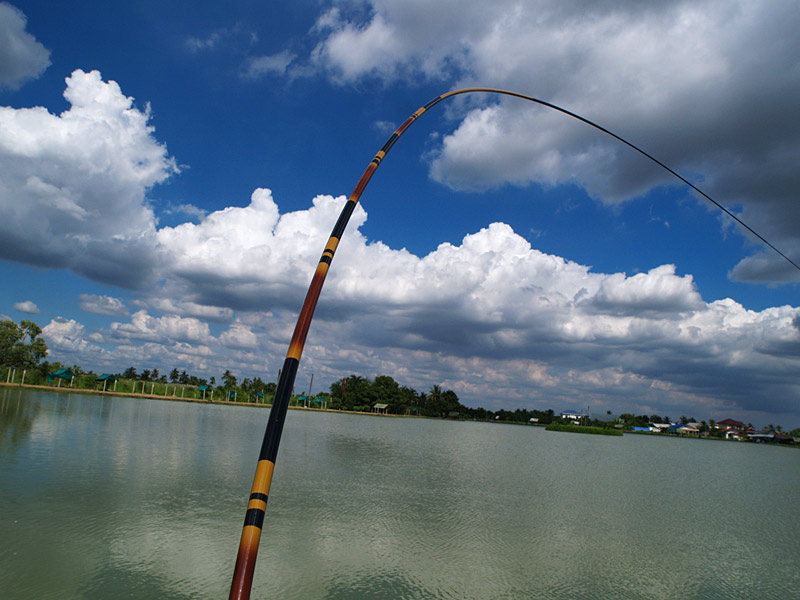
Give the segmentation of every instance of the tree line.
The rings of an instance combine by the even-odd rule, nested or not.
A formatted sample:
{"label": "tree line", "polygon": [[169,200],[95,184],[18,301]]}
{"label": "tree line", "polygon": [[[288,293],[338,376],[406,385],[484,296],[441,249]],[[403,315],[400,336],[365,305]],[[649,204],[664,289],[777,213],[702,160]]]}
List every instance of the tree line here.
{"label": "tree line", "polygon": [[459,399],[454,391],[445,389],[438,385],[434,385],[426,392],[419,392],[407,386],[401,385],[391,377],[386,375],[378,375],[373,380],[354,374],[331,383],[327,399],[327,407],[331,409],[368,412],[372,410],[378,405],[385,405],[384,412],[398,414],[414,414],[423,416],[458,417],[465,415],[471,410],[460,403]]}
{"label": "tree line", "polygon": [[540,424],[547,424],[560,419],[551,408],[544,411],[522,409],[493,411],[480,407],[474,408],[463,405],[454,391],[434,384],[427,392],[419,392],[394,380],[391,376],[379,375],[372,380],[360,375],[354,374],[331,383],[327,407],[337,410],[346,410],[367,412],[375,409],[376,405],[386,405],[385,412],[392,414],[402,414],[444,418],[519,423],[529,423],[533,420]]}

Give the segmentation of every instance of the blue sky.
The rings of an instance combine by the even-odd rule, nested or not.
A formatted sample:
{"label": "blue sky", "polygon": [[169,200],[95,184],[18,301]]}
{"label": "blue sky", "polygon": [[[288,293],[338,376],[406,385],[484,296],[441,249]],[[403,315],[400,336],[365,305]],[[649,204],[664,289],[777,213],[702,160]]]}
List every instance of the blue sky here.
{"label": "blue sky", "polygon": [[[0,203],[7,218],[0,225],[0,313],[13,319],[32,318],[44,328],[52,359],[101,371],[179,368],[207,378],[229,369],[238,376],[272,379],[280,366],[306,286],[339,210],[368,163],[395,127],[431,98],[451,89],[476,86],[510,89],[559,104],[609,128],[677,169],[797,261],[800,253],[797,162],[800,152],[798,12],[793,2],[664,2],[655,7],[632,2],[419,2],[374,0],[353,2],[0,3]],[[420,391],[440,383],[472,406],[604,410],[800,426],[798,272],[755,242],[666,173],[608,137],[562,115],[516,99],[477,94],[455,98],[429,111],[399,140],[367,189],[330,272],[296,383],[303,389],[314,372],[316,390],[349,373],[386,374]]]}

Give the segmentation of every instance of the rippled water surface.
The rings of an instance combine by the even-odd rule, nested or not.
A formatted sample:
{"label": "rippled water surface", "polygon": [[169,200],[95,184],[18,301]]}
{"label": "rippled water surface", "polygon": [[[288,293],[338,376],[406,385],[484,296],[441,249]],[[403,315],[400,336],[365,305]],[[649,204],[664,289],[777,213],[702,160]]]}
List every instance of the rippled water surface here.
{"label": "rippled water surface", "polygon": [[[288,415],[265,522],[254,585],[253,598],[404,599],[788,598],[800,591],[800,452],[787,448],[630,435],[619,438],[545,432],[541,428],[291,411]],[[245,507],[268,412],[264,409],[2,389],[0,393],[0,599],[227,598]]]}

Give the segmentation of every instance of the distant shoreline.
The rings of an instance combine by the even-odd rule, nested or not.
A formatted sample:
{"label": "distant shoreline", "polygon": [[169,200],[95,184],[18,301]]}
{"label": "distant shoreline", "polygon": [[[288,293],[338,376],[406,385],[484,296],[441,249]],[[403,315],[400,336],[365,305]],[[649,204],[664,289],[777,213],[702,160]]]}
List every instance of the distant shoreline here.
{"label": "distant shoreline", "polygon": [[[265,408],[271,408],[272,404],[248,402],[239,402],[223,400],[215,400],[174,396],[166,396],[144,393],[120,392],[75,388],[0,382],[0,387],[36,390],[55,392],[77,393],[138,399],[140,398],[167,401],[173,401],[230,406],[243,406]],[[320,408],[313,407],[289,406],[290,410],[321,412],[400,418],[429,418],[417,415],[402,415]]]}
{"label": "distant shoreline", "polygon": [[[166,401],[174,401],[227,406],[240,406],[266,408],[271,408],[272,404],[266,404],[250,402],[236,402],[224,400],[213,400],[198,398],[190,398],[175,396],[165,396],[142,393],[120,392],[26,384],[0,382],[0,388],[14,388],[18,389],[87,394],[137,399],[141,398]],[[420,415],[404,415],[310,407],[296,406],[289,406],[290,410],[371,416],[376,417],[430,419],[441,420],[440,418]],[[727,442],[734,441],[714,437],[676,436],[671,436],[659,433],[632,431],[625,431],[624,434],[632,434],[648,436],[698,440],[707,440]],[[476,421],[470,420],[466,422],[490,423],[504,425],[515,425],[540,427],[545,428],[543,424],[508,421]],[[800,448],[798,444],[785,444],[771,443],[762,445],[769,446]]]}

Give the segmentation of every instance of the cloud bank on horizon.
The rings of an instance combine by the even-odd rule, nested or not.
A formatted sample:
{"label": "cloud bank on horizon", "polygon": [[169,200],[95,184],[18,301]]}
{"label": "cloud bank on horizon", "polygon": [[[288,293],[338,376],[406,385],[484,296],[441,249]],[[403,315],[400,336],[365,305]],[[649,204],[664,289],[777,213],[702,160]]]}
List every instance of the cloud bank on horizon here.
{"label": "cloud bank on horizon", "polygon": [[[669,263],[633,275],[594,272],[591,267],[539,251],[508,224],[496,222],[422,256],[370,239],[362,232],[368,213],[359,207],[339,248],[305,352],[303,368],[329,381],[350,373],[387,373],[419,390],[436,382],[453,389],[469,404],[550,407],[590,405],[648,413],[734,414],[746,420],[798,419],[800,309],[786,305],[753,312],[731,299],[704,301],[691,275],[679,275]],[[707,191],[735,200],[740,216],[791,256],[800,254],[800,209],[794,199],[799,188],[800,124],[793,116],[800,75],[796,68],[773,74],[775,65],[795,65],[800,43],[790,32],[799,20],[790,3],[675,2],[652,6],[595,3],[589,11],[566,2],[442,2],[435,5],[376,0],[362,3],[335,3],[318,16],[306,54],[288,50],[243,60],[241,77],[326,78],[339,87],[377,80],[386,86],[420,77],[449,84],[541,90],[538,95],[585,114],[620,133],[648,140],[648,150],[681,171],[701,173]],[[320,194],[304,209],[282,213],[271,189],[256,188],[248,201],[208,212],[186,206],[194,221],[161,226],[151,190],[175,177],[188,177],[155,134],[148,107],[140,110],[119,84],[94,71],[74,70],[66,80],[68,109],[56,115],[43,108],[0,107],[0,207],[0,258],[41,268],[62,269],[130,294],[130,298],[83,293],[77,302],[84,312],[113,318],[107,326],[88,330],[78,314],[54,317],[43,331],[55,358],[86,365],[179,364],[199,374],[236,364],[241,374],[263,374],[265,363],[279,365],[316,260],[346,198]],[[597,133],[555,115],[504,99],[464,98],[447,109],[454,125],[427,157],[430,178],[455,190],[482,190],[507,185],[579,185],[598,201],[613,207],[673,182]],[[29,50],[0,81],[11,87],[40,74],[49,60],[25,28],[24,14],[4,3],[0,6],[16,18],[5,35],[24,41]],[[776,284],[797,281],[797,275],[769,253],[759,250],[732,268],[731,278]],[[750,114],[766,95],[771,110],[754,122]],[[753,42],[767,35],[774,42],[753,57]],[[204,44],[196,37],[193,52],[212,51],[219,42]],[[20,299],[20,309],[39,310],[33,301]]]}

